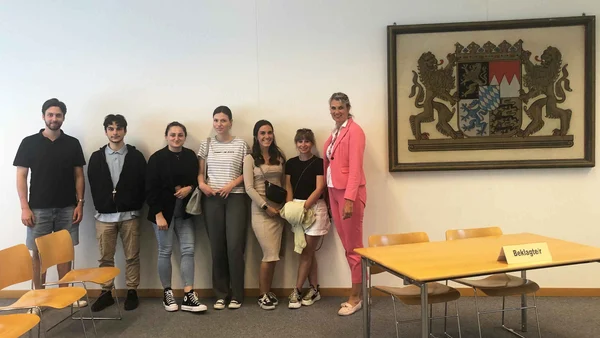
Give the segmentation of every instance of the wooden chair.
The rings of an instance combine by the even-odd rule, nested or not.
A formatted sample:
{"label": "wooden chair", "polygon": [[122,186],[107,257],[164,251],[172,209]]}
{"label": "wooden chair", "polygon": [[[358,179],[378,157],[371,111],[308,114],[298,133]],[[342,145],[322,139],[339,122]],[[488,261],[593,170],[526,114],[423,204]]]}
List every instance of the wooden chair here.
{"label": "wooden chair", "polygon": [[[40,327],[41,329],[42,313],[40,307],[49,307],[57,309],[62,309],[69,306],[86,295],[86,289],[79,287],[65,287],[63,288],[46,289],[32,290],[27,292],[16,301],[10,305],[4,307],[0,307],[0,311],[27,310],[36,310],[40,315]],[[20,244],[0,251],[0,290],[12,285],[32,280],[33,275],[32,260],[28,249],[24,244]],[[82,316],[80,319],[83,327],[84,335],[87,336]],[[38,338],[40,335],[40,330],[38,330]]]}
{"label": "wooden chair", "polygon": [[[446,322],[447,318],[457,318],[458,333],[461,338],[461,332],[458,305],[457,301],[460,297],[460,293],[456,289],[440,283],[427,283],[428,289],[428,295],[430,330],[430,336],[435,337],[432,333],[431,324],[434,319],[444,319],[444,336],[452,338],[446,331]],[[421,288],[415,285],[410,285],[403,287],[375,286],[371,287],[390,295],[392,299],[393,303],[395,321],[396,335],[399,338],[399,333],[398,324],[402,323],[419,321],[421,319],[398,321],[395,300],[397,299],[406,305],[421,305]],[[406,233],[382,235],[371,235],[368,240],[369,247],[374,247],[392,245],[397,245],[429,242],[429,238],[426,232],[415,232],[411,233]],[[455,305],[456,315],[448,316],[447,311],[443,317],[433,317],[433,304],[443,303],[446,304],[451,301],[455,301]],[[370,275],[386,272],[378,266],[373,266],[370,269]]]}
{"label": "wooden chair", "polygon": [[[40,260],[40,273],[44,273],[48,268],[58,264],[70,262],[74,261],[74,248],[70,233],[64,229],[35,239],[36,245],[38,249]],[[57,281],[53,282],[48,282],[44,285],[50,285],[63,284],[67,283],[72,285],[76,283],[80,284],[87,290],[86,283],[92,283],[101,285],[110,281],[120,274],[120,269],[116,267],[94,267],[96,268],[73,269],[67,273],[64,277]],[[110,319],[121,320],[122,317],[117,293],[113,283],[117,304],[118,317],[94,317],[90,308],[90,317],[85,317],[82,319],[88,319],[92,321],[95,333],[97,334],[94,320],[105,320]],[[89,298],[86,293],[87,302],[91,305]]]}
{"label": "wooden chair", "polygon": [[26,333],[29,332],[37,325],[39,330],[40,317],[33,314],[25,313],[16,313],[18,314],[4,315],[0,315],[0,337],[7,338],[16,338],[20,337]]}
{"label": "wooden chair", "polygon": [[[488,276],[482,279],[457,279],[453,281],[473,288],[475,297],[479,334],[482,338],[480,319],[480,314],[502,312],[502,328],[515,335],[523,338],[525,337],[505,325],[505,311],[521,310],[530,308],[534,308],[535,312],[538,332],[539,337],[541,338],[541,333],[535,294],[539,289],[539,285],[533,281],[502,273]],[[458,240],[472,238],[494,236],[501,236],[503,233],[499,227],[486,227],[484,228],[478,228],[451,230],[446,230],[446,240]],[[502,297],[502,310],[480,311],[477,302],[477,290],[481,291],[488,296],[495,297]],[[506,309],[505,304],[505,299],[507,296],[524,295],[532,293],[533,297],[534,306],[528,306]]]}

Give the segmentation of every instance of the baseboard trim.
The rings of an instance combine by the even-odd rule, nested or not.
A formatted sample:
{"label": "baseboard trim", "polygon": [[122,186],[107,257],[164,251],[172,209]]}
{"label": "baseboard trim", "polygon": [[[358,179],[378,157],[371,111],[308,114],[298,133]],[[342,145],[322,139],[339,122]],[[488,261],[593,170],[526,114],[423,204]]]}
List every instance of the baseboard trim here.
{"label": "baseboard trim", "polygon": [[[536,295],[543,297],[600,297],[600,288],[541,288]],[[321,296],[327,296],[344,297],[349,295],[350,288],[320,288]],[[163,289],[138,289],[138,296],[146,298],[161,298],[163,295]],[[0,290],[0,297],[1,299],[19,298],[29,290]],[[277,288],[272,290],[278,297],[286,297],[292,292],[292,288]],[[195,289],[200,298],[209,298],[214,296],[212,289]],[[259,290],[255,288],[245,289],[245,295],[249,297],[259,297]],[[474,295],[471,288],[457,288],[463,297],[471,297]],[[96,299],[102,290],[94,289],[89,289],[89,296]],[[388,296],[377,290],[373,290],[372,295],[376,297]],[[183,297],[183,289],[175,289],[174,293],[176,297]],[[126,288],[117,290],[120,297],[125,297],[127,292]],[[481,292],[477,294],[484,296]]]}

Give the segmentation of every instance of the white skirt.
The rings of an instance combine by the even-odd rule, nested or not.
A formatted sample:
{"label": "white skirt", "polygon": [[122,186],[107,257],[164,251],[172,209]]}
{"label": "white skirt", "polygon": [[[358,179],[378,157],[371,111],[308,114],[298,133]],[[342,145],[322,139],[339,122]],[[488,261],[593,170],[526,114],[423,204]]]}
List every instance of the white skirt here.
{"label": "white skirt", "polygon": [[[311,208],[315,215],[315,221],[309,228],[305,230],[305,234],[309,236],[322,236],[328,233],[331,225],[329,215],[327,210],[327,206],[324,199],[319,199]],[[293,202],[306,201],[304,200],[294,199]]]}

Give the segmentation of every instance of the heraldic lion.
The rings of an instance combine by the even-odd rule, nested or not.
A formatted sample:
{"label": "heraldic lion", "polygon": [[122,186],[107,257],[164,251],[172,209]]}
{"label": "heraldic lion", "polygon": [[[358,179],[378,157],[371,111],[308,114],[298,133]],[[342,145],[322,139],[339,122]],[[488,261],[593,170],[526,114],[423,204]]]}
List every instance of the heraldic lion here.
{"label": "heraldic lion", "polygon": [[[433,100],[437,98],[449,102],[451,106],[455,106],[457,101],[456,94],[451,96],[450,91],[455,88],[455,78],[453,74],[456,61],[454,54],[447,54],[448,64],[442,68],[443,60],[438,61],[432,52],[427,52],[422,54],[418,61],[418,74],[413,70],[413,85],[409,97],[412,98],[416,93],[415,107],[420,108],[424,108],[422,112],[416,115],[411,115],[409,120],[412,132],[416,140],[429,139],[429,133],[421,133],[421,123],[429,123],[434,121],[434,111],[438,112],[438,122],[435,127],[439,132],[454,139],[463,137],[462,132],[454,130],[448,123],[452,118],[455,112],[450,110],[446,104]],[[422,86],[417,79],[420,79]]]}
{"label": "heraldic lion", "polygon": [[[521,100],[526,104],[531,99],[541,95],[545,96],[533,102],[526,110],[527,116],[532,120],[526,128],[517,135],[526,137],[540,130],[544,126],[544,122],[542,118],[542,109],[546,106],[546,117],[556,119],[560,119],[560,129],[554,129],[553,136],[562,136],[567,135],[569,129],[572,112],[570,109],[563,109],[558,107],[556,103],[563,103],[566,99],[566,94],[564,90],[571,91],[567,68],[568,64],[564,65],[561,71],[562,57],[561,53],[557,48],[550,46],[542,53],[541,60],[536,57],[540,64],[535,66],[530,60],[531,52],[527,51],[523,52],[521,60],[526,72],[523,76],[524,85],[530,90],[526,92],[521,88],[520,95]],[[558,79],[561,74],[562,71],[562,77]]]}

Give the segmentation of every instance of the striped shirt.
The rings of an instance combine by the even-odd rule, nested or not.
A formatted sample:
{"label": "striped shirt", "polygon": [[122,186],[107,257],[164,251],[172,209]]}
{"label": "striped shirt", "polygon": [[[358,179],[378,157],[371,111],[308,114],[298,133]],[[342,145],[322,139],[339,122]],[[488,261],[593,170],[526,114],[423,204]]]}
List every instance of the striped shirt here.
{"label": "striped shirt", "polygon": [[[198,152],[198,156],[207,162],[208,179],[206,183],[213,189],[219,189],[231,182],[242,174],[243,160],[250,150],[247,144],[242,138],[234,137],[230,142],[223,142],[217,141],[216,137],[212,137],[210,141],[208,160],[206,158],[207,140],[202,141]],[[243,183],[231,189],[231,193],[245,193]]]}

